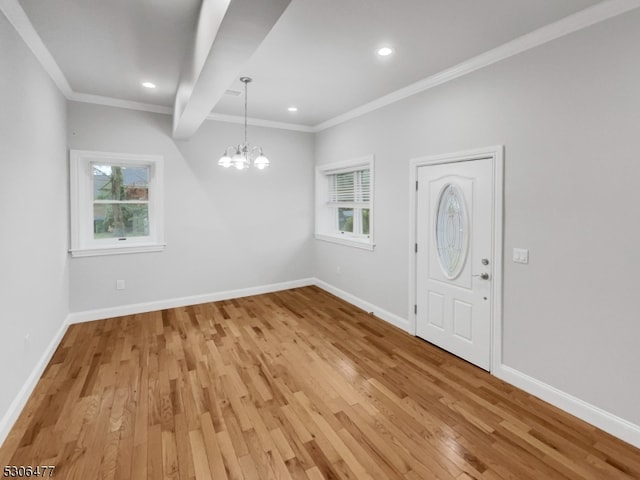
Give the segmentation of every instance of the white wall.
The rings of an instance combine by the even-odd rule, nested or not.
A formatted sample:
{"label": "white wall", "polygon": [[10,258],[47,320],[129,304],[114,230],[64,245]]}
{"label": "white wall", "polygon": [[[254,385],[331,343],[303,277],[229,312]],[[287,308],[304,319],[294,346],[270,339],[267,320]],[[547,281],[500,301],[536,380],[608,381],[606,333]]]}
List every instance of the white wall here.
{"label": "white wall", "polygon": [[[640,187],[640,63],[637,56],[640,43],[640,11],[633,11],[317,134],[316,141],[316,162],[326,163],[374,153],[376,157],[376,250],[372,252],[316,241],[316,277],[401,317],[408,318],[409,206],[409,162],[411,158],[501,144],[505,146],[504,364],[636,425],[640,425],[640,348],[640,316],[637,304],[637,278],[640,267]],[[530,265],[513,264],[509,255],[515,246],[530,249]]]}
{"label": "white wall", "polygon": [[[4,17],[0,16],[0,135],[3,187],[0,191],[3,224],[0,239],[0,337],[3,341],[0,351],[0,411],[6,424],[10,405],[59,333],[67,313],[153,302],[315,277],[400,317],[407,318],[409,242],[409,158],[499,144],[506,146],[505,197],[504,364],[640,426],[640,377],[638,373],[640,325],[634,299],[636,274],[640,268],[638,208],[640,201],[638,153],[640,149],[640,65],[636,60],[640,34],[640,12],[629,13],[315,135],[251,126],[250,140],[265,147],[274,164],[266,174],[220,170],[215,164],[224,146],[241,138],[242,126],[208,121],[187,143],[170,139],[171,118],[167,116],[71,102],[67,104]],[[166,158],[166,252],[68,259],[68,193],[67,148],[161,154]],[[319,164],[372,154],[376,155],[376,251],[370,252],[312,240],[314,151]],[[512,247],[530,248],[531,264],[519,266],[508,261]],[[125,279],[128,288],[116,292],[115,279]]]}
{"label": "white wall", "polygon": [[2,220],[0,231],[0,438],[13,420],[12,415],[19,412],[20,404],[10,411],[10,407],[49,347],[56,340],[68,313],[68,279],[67,256],[68,220],[68,176],[66,156],[66,111],[65,100],[5,17],[0,13],[0,183],[0,211]]}
{"label": "white wall", "polygon": [[[249,126],[249,141],[264,148],[273,163],[268,171],[224,169],[215,165],[225,146],[242,140],[243,125],[207,121],[189,141],[174,141],[171,137],[171,116],[69,102],[68,148],[131,153],[160,154],[165,158],[165,238],[167,245],[165,252],[70,259],[71,311],[78,312],[201,295],[309,278],[313,276],[311,252],[313,209],[313,138],[312,134]],[[116,279],[125,279],[126,290],[116,291]]]}

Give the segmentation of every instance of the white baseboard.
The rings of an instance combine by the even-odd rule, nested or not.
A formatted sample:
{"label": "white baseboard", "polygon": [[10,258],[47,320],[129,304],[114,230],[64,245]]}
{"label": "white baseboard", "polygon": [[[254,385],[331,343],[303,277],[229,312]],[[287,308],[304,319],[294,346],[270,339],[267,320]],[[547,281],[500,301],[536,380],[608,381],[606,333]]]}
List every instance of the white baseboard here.
{"label": "white baseboard", "polygon": [[20,390],[12,402],[7,411],[0,420],[0,446],[3,444],[9,433],[19,416],[45,370],[48,364],[65,334],[69,325],[69,317],[67,317],[52,339]]}
{"label": "white baseboard", "polygon": [[11,429],[22,411],[68,328],[72,324],[125,315],[129,315],[165,309],[244,297],[308,286],[315,284],[315,278],[307,278],[298,280],[208,294],[113,307],[73,313],[69,314],[56,334],[51,341],[7,411],[0,420],[0,446],[4,442]]}
{"label": "white baseboard", "polygon": [[[118,316],[135,314],[164,309],[243,297],[314,285],[374,315],[403,330],[409,332],[409,321],[345,291],[316,278],[307,278],[293,281],[208,294],[94,310],[69,314],[50,343],[5,414],[0,420],[0,445],[3,443],[25,405],[70,324]],[[634,424],[510,367],[502,364],[492,373],[497,377],[527,392],[540,398],[565,411],[635,446],[640,448],[640,426]]]}
{"label": "white baseboard", "polygon": [[[600,408],[586,402],[512,368],[502,364],[492,373],[497,377],[573,415],[630,444],[640,448],[640,426],[632,423]],[[321,280],[316,279],[315,284],[319,287],[356,306],[368,312],[373,312],[376,316],[409,333],[409,321],[389,312]]]}
{"label": "white baseboard", "polygon": [[324,290],[368,312],[372,312],[377,317],[407,332],[409,332],[410,325],[408,320],[396,315],[358,297],[318,279],[315,279],[315,285]]}
{"label": "white baseboard", "polygon": [[73,313],[69,317],[69,323],[79,323],[102,319],[148,312],[166,309],[231,299],[280,291],[295,288],[313,285],[315,284],[315,278],[308,278],[291,281],[246,288],[193,296],[181,297],[171,299],[119,306]]}
{"label": "white baseboard", "polygon": [[567,412],[636,447],[640,448],[640,426],[632,423],[613,414],[536,379],[508,366],[502,364],[496,371],[492,372],[495,376]]}

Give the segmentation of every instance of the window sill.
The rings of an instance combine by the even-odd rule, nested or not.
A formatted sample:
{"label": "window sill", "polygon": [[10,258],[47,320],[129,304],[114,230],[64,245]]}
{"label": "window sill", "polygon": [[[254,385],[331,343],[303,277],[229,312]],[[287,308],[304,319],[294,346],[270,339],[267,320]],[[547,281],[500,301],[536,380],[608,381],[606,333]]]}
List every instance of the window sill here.
{"label": "window sill", "polygon": [[166,245],[164,244],[139,244],[141,245],[119,246],[96,248],[75,249],[69,250],[72,258],[81,257],[100,256],[138,253],[153,252],[159,252],[164,250]]}
{"label": "window sill", "polygon": [[315,234],[315,239],[347,246],[353,247],[370,251],[374,251],[375,245],[368,240],[364,240],[353,238],[346,237],[342,236],[337,236],[322,234]]}

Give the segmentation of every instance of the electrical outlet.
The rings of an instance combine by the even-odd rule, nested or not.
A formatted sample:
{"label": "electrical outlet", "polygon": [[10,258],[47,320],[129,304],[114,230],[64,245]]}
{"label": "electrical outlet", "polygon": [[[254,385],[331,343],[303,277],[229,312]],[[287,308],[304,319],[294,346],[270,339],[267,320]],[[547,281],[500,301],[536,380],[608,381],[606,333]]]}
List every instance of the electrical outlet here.
{"label": "electrical outlet", "polygon": [[337,274],[337,275],[341,275],[342,271],[342,270],[341,266],[337,266],[336,270]]}
{"label": "electrical outlet", "polygon": [[117,280],[116,283],[116,288],[117,290],[121,290],[125,289],[125,280]]}

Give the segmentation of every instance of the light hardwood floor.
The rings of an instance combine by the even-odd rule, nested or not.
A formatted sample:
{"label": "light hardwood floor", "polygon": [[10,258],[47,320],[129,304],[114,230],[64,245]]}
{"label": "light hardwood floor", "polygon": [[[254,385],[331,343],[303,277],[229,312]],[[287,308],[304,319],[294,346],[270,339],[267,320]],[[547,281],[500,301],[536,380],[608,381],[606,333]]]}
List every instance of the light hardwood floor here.
{"label": "light hardwood floor", "polygon": [[565,413],[416,338],[410,336],[313,286],[282,292],[75,325],[70,327],[22,414],[0,451],[0,465],[56,465],[54,479],[227,479],[256,478],[339,479],[640,479],[640,451]]}

